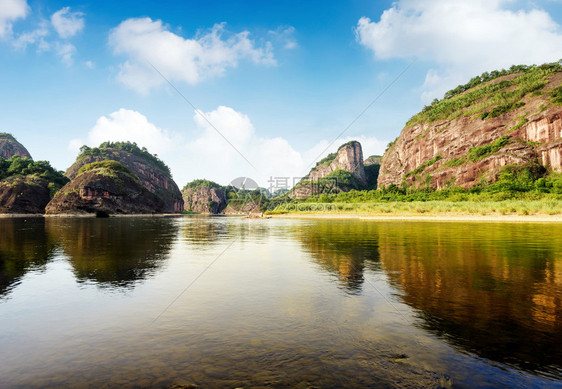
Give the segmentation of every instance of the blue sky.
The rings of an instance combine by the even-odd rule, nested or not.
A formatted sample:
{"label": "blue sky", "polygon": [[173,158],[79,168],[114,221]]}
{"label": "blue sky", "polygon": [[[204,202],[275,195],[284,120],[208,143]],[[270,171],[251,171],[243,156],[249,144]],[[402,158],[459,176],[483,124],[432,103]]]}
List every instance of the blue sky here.
{"label": "blue sky", "polygon": [[[226,184],[238,175],[252,176],[264,187],[269,176],[301,176],[322,152],[336,151],[338,144],[355,137],[363,143],[365,156],[383,152],[386,144],[399,134],[405,122],[426,103],[477,74],[516,63],[541,63],[562,59],[562,4],[558,1],[457,0],[453,1],[227,1],[66,1],[0,0],[0,130],[13,133],[29,150],[35,159],[47,159],[58,169],[64,170],[74,161],[80,144],[96,145],[105,140],[131,140],[145,146],[169,164],[180,188],[190,179],[205,177]],[[343,136],[329,145],[386,86],[410,64],[409,68]],[[175,92],[149,64],[154,65],[201,112],[201,116]],[[252,167],[208,124],[203,115],[251,162]]]}

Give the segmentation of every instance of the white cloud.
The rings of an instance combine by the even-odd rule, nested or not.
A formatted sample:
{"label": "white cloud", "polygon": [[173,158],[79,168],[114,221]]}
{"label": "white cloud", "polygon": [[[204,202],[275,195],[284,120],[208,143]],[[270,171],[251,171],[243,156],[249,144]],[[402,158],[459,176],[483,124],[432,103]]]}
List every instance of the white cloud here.
{"label": "white cloud", "polygon": [[15,37],[12,44],[16,49],[25,50],[28,45],[32,45],[36,44],[39,52],[47,51],[50,49],[51,45],[44,39],[49,33],[47,24],[45,22],[41,22],[38,27],[34,30],[27,32],[22,33]]}
{"label": "white cloud", "polygon": [[6,38],[12,36],[12,22],[18,19],[22,19],[26,17],[29,9],[26,0],[0,0],[0,38]]}
{"label": "white cloud", "polygon": [[271,44],[267,43],[262,47],[256,47],[255,42],[249,38],[249,32],[245,31],[235,34],[228,34],[225,30],[225,24],[216,24],[208,33],[198,34],[192,39],[186,39],[172,32],[158,20],[154,21],[149,18],[134,18],[125,20],[110,32],[109,42],[115,54],[123,54],[127,56],[127,60],[121,64],[118,80],[127,86],[141,93],[146,94],[151,90],[166,83],[152,68],[151,64],[171,81],[181,81],[194,84],[210,78],[223,76],[228,68],[236,67],[241,59],[248,59],[257,64],[275,65]]}
{"label": "white cloud", "polygon": [[356,38],[359,43],[372,50],[376,59],[415,58],[432,62],[437,65],[437,69],[432,69],[426,78],[424,99],[441,96],[443,92],[481,72],[501,68],[507,68],[514,64],[536,64],[555,61],[562,58],[562,28],[543,10],[538,9],[524,10],[512,10],[506,6],[514,3],[509,0],[460,0],[441,2],[429,0],[399,0],[381,14],[380,21],[375,22],[366,17],[359,19],[356,29]]}
{"label": "white cloud", "polygon": [[[97,146],[106,141],[128,141],[135,142],[141,147],[145,147],[152,153],[157,153],[164,162],[169,165],[178,186],[183,187],[187,182],[197,178],[207,178],[224,185],[241,176],[250,177],[263,187],[270,187],[268,182],[271,177],[289,177],[289,185],[293,184],[293,177],[298,179],[306,174],[314,164],[316,157],[321,158],[333,151],[352,138],[338,139],[324,151],[330,142],[323,140],[310,149],[303,152],[295,150],[287,140],[281,137],[268,137],[259,135],[248,116],[229,107],[220,106],[216,109],[202,114],[210,121],[208,122],[196,111],[193,116],[195,131],[190,139],[184,134],[164,130],[151,122],[141,113],[123,108],[106,116],[101,116],[87,134],[86,139],[74,139],[69,142],[68,149],[77,154],[81,145]],[[374,154],[382,154],[386,143],[371,137],[362,136],[355,139],[363,145],[364,157]],[[217,130],[228,139],[229,143],[219,134]],[[254,169],[244,158],[254,165]]]}
{"label": "white cloud", "polygon": [[174,145],[177,141],[165,131],[148,121],[147,117],[136,111],[122,108],[106,116],[102,116],[98,118],[94,126],[88,133],[86,141],[79,139],[70,140],[69,149],[77,152],[80,146],[86,144],[89,146],[97,146],[106,141],[128,141],[135,142],[141,147],[146,147],[150,152],[159,154],[169,152],[174,149]]}
{"label": "white cloud", "polygon": [[67,66],[71,66],[73,63],[73,55],[75,54],[76,50],[75,46],[69,43],[64,43],[56,42],[55,47],[56,54],[58,55],[62,63],[66,65]]}
{"label": "white cloud", "polygon": [[268,33],[277,41],[281,43],[282,47],[289,50],[294,49],[298,47],[297,41],[295,37],[295,28],[292,26],[288,26],[286,27],[281,27],[275,30],[270,30]]}
{"label": "white cloud", "polygon": [[95,68],[95,64],[91,61],[89,60],[84,63],[84,65],[89,69],[93,69]]}
{"label": "white cloud", "polygon": [[69,7],[64,7],[51,15],[51,22],[54,28],[60,37],[64,39],[70,38],[80,32],[84,27],[84,22],[83,13],[79,12],[71,12]]}
{"label": "white cloud", "polygon": [[[337,150],[338,146],[352,139],[338,139],[328,148],[329,142],[325,140],[321,141],[311,149],[301,152],[294,149],[286,139],[279,137],[269,138],[258,135],[248,116],[229,107],[221,106],[215,110],[204,114],[209,120],[236,148],[256,169],[252,168],[236,150],[224,140],[208,122],[199,115],[195,113],[194,120],[199,131],[195,139],[187,144],[188,151],[184,156],[184,166],[194,166],[182,177],[185,181],[197,178],[206,178],[214,180],[222,184],[227,184],[239,176],[252,177],[260,186],[269,187],[268,180],[272,177],[290,177],[289,184],[293,185],[293,177],[298,179],[306,174],[315,163],[315,158],[323,151],[319,158]],[[365,157],[374,154],[382,154],[387,143],[371,137],[362,136],[355,139],[362,143]]]}

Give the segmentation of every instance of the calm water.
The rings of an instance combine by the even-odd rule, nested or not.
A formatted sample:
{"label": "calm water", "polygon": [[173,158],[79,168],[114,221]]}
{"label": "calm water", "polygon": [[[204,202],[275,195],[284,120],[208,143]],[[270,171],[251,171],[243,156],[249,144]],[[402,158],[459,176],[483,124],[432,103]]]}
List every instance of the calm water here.
{"label": "calm water", "polygon": [[0,219],[0,387],[168,387],[175,384],[196,384],[202,387],[417,387],[562,387],[562,225],[290,220],[252,220],[236,218],[180,217],[176,218],[58,219]]}

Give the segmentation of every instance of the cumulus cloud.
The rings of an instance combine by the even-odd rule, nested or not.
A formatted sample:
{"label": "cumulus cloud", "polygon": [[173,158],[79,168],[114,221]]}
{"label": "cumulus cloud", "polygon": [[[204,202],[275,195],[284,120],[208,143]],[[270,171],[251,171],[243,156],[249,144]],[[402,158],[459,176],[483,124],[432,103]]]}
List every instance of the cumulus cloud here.
{"label": "cumulus cloud", "polygon": [[97,146],[106,141],[128,141],[135,142],[141,147],[145,147],[153,153],[159,154],[169,152],[174,149],[175,140],[168,132],[158,127],[149,121],[147,117],[136,111],[122,108],[106,116],[101,116],[90,130],[85,141],[81,139],[74,139],[70,141],[69,148],[75,152],[84,144],[91,146]]}
{"label": "cumulus cloud", "polygon": [[216,24],[208,33],[198,34],[193,39],[186,39],[170,31],[161,21],[148,18],[132,18],[124,21],[110,32],[109,43],[115,54],[124,54],[128,59],[120,65],[120,70],[117,79],[125,85],[145,95],[152,89],[165,84],[164,80],[152,69],[151,64],[172,81],[180,81],[195,84],[206,79],[223,76],[228,68],[236,67],[241,59],[247,59],[257,64],[276,65],[270,42],[261,47],[257,47],[254,41],[249,38],[249,32],[245,31],[235,34],[226,33],[225,24]]}
{"label": "cumulus cloud", "polygon": [[378,23],[366,17],[359,18],[356,28],[356,37],[358,42],[373,51],[376,59],[415,58],[432,62],[438,66],[428,73],[424,87],[426,98],[434,97],[475,75],[487,71],[522,63],[526,64],[552,62],[562,58],[562,33],[561,28],[546,11],[538,9],[524,10],[514,10],[507,6],[514,6],[511,0],[460,0],[441,2],[429,0],[399,0],[390,8],[383,12]]}
{"label": "cumulus cloud", "polygon": [[51,22],[55,30],[61,38],[66,39],[71,37],[75,35],[81,31],[84,27],[84,14],[80,12],[71,12],[69,7],[64,7],[51,15]]}
{"label": "cumulus cloud", "polygon": [[[352,139],[339,139],[330,146],[328,140],[323,140],[310,149],[303,151],[298,151],[285,139],[281,137],[267,137],[259,136],[248,116],[229,107],[221,106],[215,110],[204,114],[207,118],[236,148],[255,168],[251,167],[238,153],[235,149],[226,142],[209,123],[198,114],[195,114],[194,119],[198,129],[197,137],[187,144],[188,153],[184,156],[193,162],[195,176],[188,177],[188,179],[205,177],[216,180],[222,184],[227,184],[233,179],[240,176],[252,177],[260,186],[269,187],[268,181],[273,177],[289,177],[288,185],[295,184],[293,178],[297,179],[307,174],[309,169],[314,165],[316,157],[321,158],[334,151],[342,144]],[[371,137],[362,136],[355,139],[361,142],[366,156],[383,152],[385,147],[386,143]]]}
{"label": "cumulus cloud", "polygon": [[[248,116],[230,107],[220,106],[210,112],[193,112],[194,133],[189,137],[184,133],[166,131],[149,121],[147,117],[136,111],[122,108],[106,116],[101,116],[83,139],[74,139],[69,142],[68,148],[77,154],[81,145],[96,146],[106,141],[128,141],[135,142],[141,147],[145,147],[152,153],[157,153],[164,162],[169,165],[176,181],[180,187],[189,181],[198,178],[207,178],[226,185],[239,176],[250,177],[263,187],[270,187],[269,179],[288,177],[287,183],[291,186],[309,171],[316,161],[337,149],[342,144],[352,138],[338,139],[326,149],[329,144],[328,140],[323,140],[308,150],[298,151],[285,138],[262,136],[257,132]],[[386,143],[371,137],[362,136],[354,139],[362,143],[365,157],[374,154],[382,154]],[[241,153],[254,167],[249,164],[240,155]],[[227,138],[228,143],[217,131]]]}
{"label": "cumulus cloud", "polygon": [[26,18],[29,8],[26,0],[2,0],[0,5],[0,38],[6,38],[12,36],[12,23],[16,20]]}

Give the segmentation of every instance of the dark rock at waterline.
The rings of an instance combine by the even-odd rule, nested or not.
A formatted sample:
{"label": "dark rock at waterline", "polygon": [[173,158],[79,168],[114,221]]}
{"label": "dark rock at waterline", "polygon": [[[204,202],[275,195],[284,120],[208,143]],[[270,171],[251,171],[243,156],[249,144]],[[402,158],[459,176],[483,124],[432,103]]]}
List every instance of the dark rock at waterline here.
{"label": "dark rock at waterline", "polygon": [[40,178],[30,176],[20,177],[19,176],[0,181],[0,213],[9,214],[41,214],[45,212],[45,208],[50,200],[50,191],[48,187],[48,181]]}
{"label": "dark rock at waterline", "polygon": [[92,214],[102,218],[114,214],[142,214],[165,213],[168,205],[160,198],[146,189],[135,175],[130,172],[125,166],[115,161],[104,161],[86,165],[76,174],[75,178],[60,190],[46,207],[46,214]]}

